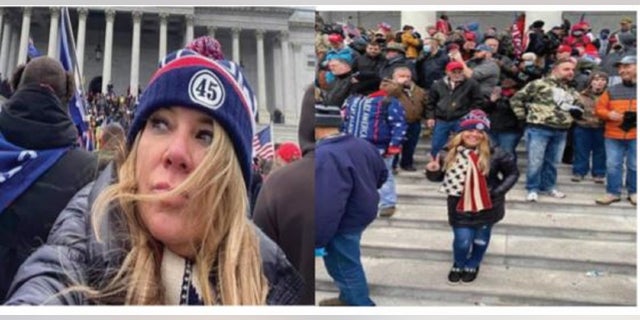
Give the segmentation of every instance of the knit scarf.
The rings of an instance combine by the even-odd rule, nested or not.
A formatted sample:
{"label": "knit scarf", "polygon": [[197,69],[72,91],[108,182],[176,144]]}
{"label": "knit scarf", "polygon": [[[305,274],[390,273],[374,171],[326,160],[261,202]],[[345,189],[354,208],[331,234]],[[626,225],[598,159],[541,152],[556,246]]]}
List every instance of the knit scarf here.
{"label": "knit scarf", "polygon": [[449,195],[461,197],[456,206],[457,212],[469,212],[476,213],[480,211],[490,209],[492,205],[485,176],[480,171],[478,167],[479,157],[475,150],[459,147],[457,150],[457,154],[454,165],[445,174],[445,178],[441,190]]}
{"label": "knit scarf", "polygon": [[[170,305],[205,305],[202,296],[202,287],[197,278],[197,268],[193,262],[178,255],[165,248],[163,254],[161,266],[161,274],[164,290],[165,288],[165,304]],[[220,297],[218,294],[216,304],[221,304]]]}

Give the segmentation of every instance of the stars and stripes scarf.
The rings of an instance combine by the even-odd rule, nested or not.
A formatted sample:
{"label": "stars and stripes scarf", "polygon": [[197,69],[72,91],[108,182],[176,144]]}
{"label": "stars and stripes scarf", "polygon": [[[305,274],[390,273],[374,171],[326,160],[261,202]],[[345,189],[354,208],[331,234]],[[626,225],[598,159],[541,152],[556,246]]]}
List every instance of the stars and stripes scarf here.
{"label": "stars and stripes scarf", "polygon": [[469,212],[476,213],[480,211],[490,209],[492,204],[485,176],[481,172],[478,167],[479,157],[475,150],[459,147],[454,165],[445,174],[445,178],[441,190],[449,195],[461,197],[456,207],[457,212]]}

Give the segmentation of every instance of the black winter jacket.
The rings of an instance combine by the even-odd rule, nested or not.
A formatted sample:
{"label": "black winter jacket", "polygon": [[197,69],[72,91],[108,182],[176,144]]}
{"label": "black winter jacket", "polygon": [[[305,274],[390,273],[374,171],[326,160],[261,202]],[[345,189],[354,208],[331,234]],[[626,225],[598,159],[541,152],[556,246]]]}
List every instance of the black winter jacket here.
{"label": "black winter jacket", "polygon": [[9,287],[20,265],[40,246],[47,241],[50,230],[60,213],[74,195],[83,187],[96,178],[98,163],[95,155],[75,146],[78,134],[74,124],[67,113],[67,107],[47,89],[37,86],[27,86],[20,89],[6,102],[0,115],[0,131],[6,140],[25,149],[42,150],[57,148],[70,148],[65,154],[32,184],[0,214],[0,305],[4,302]]}
{"label": "black winter jacket", "polygon": [[[497,147],[493,147],[491,151],[491,168],[487,180],[487,184],[490,190],[492,205],[491,209],[481,211],[477,213],[461,212],[456,211],[456,206],[461,197],[447,196],[448,219],[451,226],[456,227],[477,226],[496,223],[504,218],[505,210],[505,195],[516,183],[519,177],[519,173],[518,168],[513,156]],[[432,181],[443,181],[445,174],[443,170],[436,173],[430,172],[426,177]],[[439,154],[440,165],[442,166],[447,151],[443,150]]]}
{"label": "black winter jacket", "polygon": [[484,101],[477,81],[473,79],[467,79],[451,91],[449,84],[445,83],[446,77],[433,83],[429,92],[429,96],[428,103],[425,109],[425,119],[437,119],[447,121],[457,120],[467,114],[470,110],[483,107]]}
{"label": "black winter jacket", "polygon": [[[88,185],[78,192],[59,216],[52,230],[46,245],[39,248],[20,268],[11,287],[9,298],[6,304],[11,305],[27,304],[32,305],[48,304],[55,305],[84,305],[93,303],[76,293],[56,294],[73,284],[81,284],[97,286],[110,280],[118,269],[128,249],[126,232],[121,216],[114,212],[107,214],[99,224],[101,231],[102,243],[97,240],[92,225],[90,209],[97,196],[113,181],[113,166],[108,166],[96,181]],[[298,301],[303,281],[287,260],[282,251],[256,227],[255,229],[259,239],[264,272],[270,286],[266,304],[294,304]]]}

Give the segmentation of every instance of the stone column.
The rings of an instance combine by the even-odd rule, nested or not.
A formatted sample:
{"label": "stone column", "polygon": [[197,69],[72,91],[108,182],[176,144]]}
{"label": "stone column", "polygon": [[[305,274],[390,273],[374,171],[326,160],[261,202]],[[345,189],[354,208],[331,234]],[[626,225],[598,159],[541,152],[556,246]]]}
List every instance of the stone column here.
{"label": "stone column", "polygon": [[255,30],[256,37],[257,53],[256,51],[257,57],[258,93],[258,105],[260,109],[260,113],[261,117],[260,122],[265,123],[269,122],[270,118],[270,114],[267,107],[266,96],[265,58],[264,49],[264,35],[265,31],[261,29]]}
{"label": "stone column", "polygon": [[26,62],[27,56],[28,45],[30,29],[30,23],[32,11],[32,7],[24,7],[23,10],[22,28],[21,29],[20,40],[18,50],[18,56],[17,65],[23,64]]}
{"label": "stone column", "polygon": [[215,39],[215,33],[217,28],[214,26],[207,26],[207,32],[209,36]]}
{"label": "stone column", "polygon": [[240,48],[239,37],[241,29],[239,28],[232,28],[232,53],[233,61],[239,64],[240,64]]}
{"label": "stone column", "polygon": [[50,7],[50,28],[49,33],[48,52],[48,56],[55,59],[58,55],[57,46],[58,48],[58,33],[59,27],[60,8],[56,7]]}
{"label": "stone column", "polygon": [[104,48],[105,46],[104,56],[102,78],[102,93],[107,93],[107,87],[111,80],[112,57],[113,43],[113,29],[115,16],[116,12],[112,9],[107,9],[105,12],[106,21],[105,42]]}
{"label": "stone column", "polygon": [[184,44],[185,46],[191,42],[194,38],[194,20],[195,16],[193,14],[189,14],[185,16],[186,21],[185,42]]}
{"label": "stone column", "polygon": [[9,49],[9,60],[6,71],[8,77],[10,77],[18,64],[17,62],[19,46],[19,41],[20,35],[17,29],[12,31],[10,36]]}
{"label": "stone column", "polygon": [[294,104],[291,99],[291,98],[295,97],[288,92],[294,87],[291,83],[292,77],[290,65],[291,66],[293,65],[293,61],[290,60],[289,31],[282,31],[280,37],[281,36],[282,65],[283,67],[282,71],[284,76],[282,77],[283,83],[285,89],[282,98],[283,106],[283,110],[280,110],[286,115],[288,115],[292,109]]}
{"label": "stone column", "polygon": [[437,21],[436,11],[401,11],[401,27],[405,25],[410,25],[414,27],[414,30],[424,35],[426,34],[426,27],[430,25],[434,27]]}
{"label": "stone column", "polygon": [[77,62],[79,70],[81,75],[83,74],[84,54],[85,50],[86,30],[86,23],[88,15],[88,8],[80,8],[77,10],[78,14],[78,22],[77,45]]}
{"label": "stone column", "polygon": [[529,27],[534,21],[539,20],[544,21],[544,29],[548,31],[554,26],[561,25],[563,21],[562,16],[562,11],[559,10],[555,11],[525,11],[525,21],[524,32],[526,33]]}
{"label": "stone column", "polygon": [[159,43],[159,59],[157,60],[161,60],[166,56],[167,52],[167,19],[169,15],[168,13],[159,13],[160,21],[160,28],[159,32],[160,36]]}
{"label": "stone column", "polygon": [[12,30],[11,20],[8,18],[3,22],[2,43],[0,49],[0,71],[2,78],[1,80],[5,78],[9,78],[8,70],[10,51],[10,45]]}
{"label": "stone column", "polygon": [[132,47],[131,69],[130,80],[130,94],[136,98],[138,93],[139,73],[140,53],[140,45],[141,25],[142,11],[132,11],[133,24]]}

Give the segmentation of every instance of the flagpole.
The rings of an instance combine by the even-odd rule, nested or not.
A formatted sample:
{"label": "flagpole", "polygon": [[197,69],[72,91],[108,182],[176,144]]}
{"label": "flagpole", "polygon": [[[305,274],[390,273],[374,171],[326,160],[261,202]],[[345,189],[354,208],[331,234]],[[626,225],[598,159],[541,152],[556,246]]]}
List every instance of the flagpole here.
{"label": "flagpole", "polygon": [[[72,54],[74,72],[78,78],[79,84],[76,84],[80,89],[82,93],[83,102],[85,101],[85,97],[84,82],[81,74],[79,68],[77,61],[78,61],[77,56],[74,36],[69,14],[68,7],[62,7],[61,10],[63,10],[65,14],[65,19],[66,23],[65,24],[68,31],[67,34],[67,38],[70,39],[71,47],[72,50],[70,50]],[[86,110],[84,110],[84,111],[86,115]],[[84,103],[83,106],[84,108]]]}
{"label": "flagpole", "polygon": [[272,120],[270,120],[269,128],[270,132],[271,139],[272,141],[271,146],[273,153],[271,154],[273,154],[272,158],[275,159],[275,146],[276,140],[273,131],[273,124],[274,124]]}

